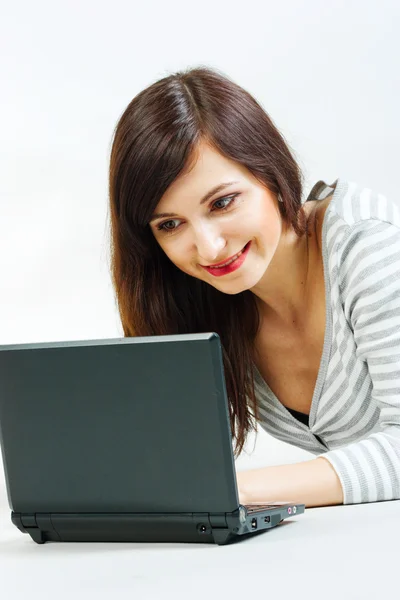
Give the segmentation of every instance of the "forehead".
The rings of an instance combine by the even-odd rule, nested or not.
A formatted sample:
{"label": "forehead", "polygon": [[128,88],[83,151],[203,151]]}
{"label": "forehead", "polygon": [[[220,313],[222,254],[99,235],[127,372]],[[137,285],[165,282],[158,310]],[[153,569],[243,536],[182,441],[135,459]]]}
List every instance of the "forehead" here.
{"label": "forehead", "polygon": [[246,169],[238,163],[224,156],[205,142],[201,142],[189,161],[188,166],[168,188],[161,199],[158,208],[165,205],[171,200],[188,199],[192,197],[197,200],[203,195],[212,187],[217,185],[224,181],[233,180],[242,180],[249,175]]}

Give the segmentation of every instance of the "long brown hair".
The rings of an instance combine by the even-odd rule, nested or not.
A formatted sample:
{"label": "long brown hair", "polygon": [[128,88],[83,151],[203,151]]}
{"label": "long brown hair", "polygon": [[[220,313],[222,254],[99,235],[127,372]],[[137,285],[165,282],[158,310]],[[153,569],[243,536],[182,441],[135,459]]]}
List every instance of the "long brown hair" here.
{"label": "long brown hair", "polygon": [[260,323],[254,294],[248,290],[232,295],[224,294],[205,282],[187,275],[173,264],[159,246],[149,226],[151,215],[170,184],[194,163],[199,142],[205,141],[221,154],[245,167],[272,192],[282,197],[279,207],[284,226],[291,226],[299,237],[305,233],[305,216],[302,208],[303,176],[284,138],[260,104],[246,91],[216,69],[200,66],[164,77],[136,95],[125,109],[116,126],[111,150],[109,176],[111,275],[125,337],[208,332],[215,332],[220,336],[229,406],[230,422],[237,457],[242,450],[249,432],[255,430],[258,413],[253,380],[254,342]]}

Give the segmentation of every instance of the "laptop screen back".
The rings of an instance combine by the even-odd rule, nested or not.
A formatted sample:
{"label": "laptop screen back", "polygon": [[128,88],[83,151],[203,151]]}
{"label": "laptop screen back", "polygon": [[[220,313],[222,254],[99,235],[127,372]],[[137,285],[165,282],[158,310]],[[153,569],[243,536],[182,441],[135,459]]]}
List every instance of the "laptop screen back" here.
{"label": "laptop screen back", "polygon": [[216,333],[192,334],[0,346],[0,435],[10,508],[17,512],[221,512],[236,510],[238,502],[234,481],[234,465],[220,339]]}

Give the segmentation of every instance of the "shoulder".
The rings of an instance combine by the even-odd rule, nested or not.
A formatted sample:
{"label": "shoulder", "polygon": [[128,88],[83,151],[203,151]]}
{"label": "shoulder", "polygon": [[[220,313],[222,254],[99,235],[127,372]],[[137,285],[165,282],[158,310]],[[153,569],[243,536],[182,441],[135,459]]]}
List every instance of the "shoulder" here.
{"label": "shoulder", "polygon": [[332,237],[337,239],[336,250],[335,270],[342,296],[347,298],[350,308],[359,300],[365,308],[370,299],[377,304],[391,291],[398,295],[400,276],[400,208],[393,200],[378,192],[355,182],[339,180],[332,201],[330,229],[336,232]]}
{"label": "shoulder", "polygon": [[371,256],[375,253],[381,254],[385,252],[385,248],[400,236],[400,208],[393,199],[388,198],[384,194],[353,181],[348,181],[338,178],[335,182],[329,185],[321,180],[313,187],[312,194],[321,201],[329,194],[329,203],[324,221],[324,244],[326,255],[333,268],[339,267],[350,254],[357,255],[360,250]]}
{"label": "shoulder", "polygon": [[[362,227],[363,222],[371,220],[385,222],[400,228],[400,208],[393,199],[388,198],[380,192],[353,181],[348,181],[338,178],[334,185],[334,192],[330,205],[331,213],[341,220],[343,224],[351,228],[355,226]],[[365,225],[367,230],[371,223]]]}
{"label": "shoulder", "polygon": [[384,194],[353,181],[338,179],[332,184],[328,185],[323,181],[319,181],[312,190],[319,202],[328,196],[332,196],[324,218],[322,245],[324,260],[331,290],[336,290],[342,300],[347,300],[351,309],[356,298],[363,297],[363,303],[367,294],[374,296],[378,288],[382,289],[386,286],[389,291],[395,285],[398,294],[400,275],[400,208],[393,199],[387,198]]}

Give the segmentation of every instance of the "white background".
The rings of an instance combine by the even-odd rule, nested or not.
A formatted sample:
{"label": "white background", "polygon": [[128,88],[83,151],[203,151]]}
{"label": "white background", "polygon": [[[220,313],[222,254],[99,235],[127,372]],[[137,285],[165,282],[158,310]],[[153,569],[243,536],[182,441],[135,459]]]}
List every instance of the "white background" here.
{"label": "white background", "polygon": [[[136,3],[118,0],[16,1],[0,3],[0,270],[0,344],[121,337],[122,331],[109,275],[107,171],[113,130],[125,107],[138,92],[163,76],[191,66],[206,65],[218,68],[255,96],[288,140],[306,176],[305,194],[319,178],[331,184],[337,177],[358,182],[399,201],[398,182],[399,165],[400,5],[394,0],[329,0],[310,0],[195,2],[180,1]],[[261,430],[250,462],[244,456],[242,464],[251,467],[300,460],[311,455],[271,439]]]}

